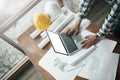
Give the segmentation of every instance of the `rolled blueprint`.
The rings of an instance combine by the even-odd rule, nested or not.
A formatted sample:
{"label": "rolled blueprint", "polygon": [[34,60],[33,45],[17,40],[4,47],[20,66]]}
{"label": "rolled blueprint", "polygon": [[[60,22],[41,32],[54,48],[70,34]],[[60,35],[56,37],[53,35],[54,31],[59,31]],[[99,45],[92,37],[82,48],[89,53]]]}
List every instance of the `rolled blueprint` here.
{"label": "rolled blueprint", "polygon": [[48,30],[53,31],[57,26],[58,28],[59,23],[60,24],[65,20],[66,16],[65,14],[60,14],[60,16],[52,23],[48,29]]}
{"label": "rolled blueprint", "polygon": [[66,15],[71,14],[69,13],[73,13],[68,7],[64,6],[63,8],[62,6],[62,12]]}
{"label": "rolled blueprint", "polygon": [[39,35],[44,39],[47,37],[47,33],[48,32],[44,31]]}
{"label": "rolled blueprint", "polygon": [[33,39],[35,39],[41,32],[38,30],[36,30],[30,34],[30,37]]}
{"label": "rolled blueprint", "polygon": [[87,49],[84,53],[81,53],[79,57],[78,57],[73,61],[71,63],[72,66],[75,66],[76,65],[84,59],[91,53],[95,50],[96,47],[95,46],[91,46],[91,47]]}
{"label": "rolled blueprint", "polygon": [[70,14],[62,21],[63,22],[59,24],[53,31],[54,32],[59,32],[63,29],[64,29],[67,24],[71,21],[72,21],[73,17],[74,19],[74,14],[72,13]]}
{"label": "rolled blueprint", "polygon": [[48,37],[47,37],[41,41],[38,45],[39,48],[43,49],[48,43],[50,41]]}

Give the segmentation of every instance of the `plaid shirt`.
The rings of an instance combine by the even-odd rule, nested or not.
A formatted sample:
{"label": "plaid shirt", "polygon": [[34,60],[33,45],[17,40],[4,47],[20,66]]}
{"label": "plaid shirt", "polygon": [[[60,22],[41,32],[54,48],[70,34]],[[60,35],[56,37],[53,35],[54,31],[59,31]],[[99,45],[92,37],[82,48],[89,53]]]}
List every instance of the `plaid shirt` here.
{"label": "plaid shirt", "polygon": [[[107,34],[110,30],[111,32],[112,27],[114,27],[114,26],[118,21],[119,19],[120,21],[120,0],[106,0],[106,2],[110,3],[112,6],[111,10],[105,19],[104,23],[103,23],[101,28],[97,34],[98,37],[101,38],[105,36],[105,34]],[[79,19],[83,19],[87,17],[86,16],[88,12],[89,11],[91,6],[94,2],[94,0],[83,0],[83,1],[80,6],[80,13],[77,15],[81,18]]]}

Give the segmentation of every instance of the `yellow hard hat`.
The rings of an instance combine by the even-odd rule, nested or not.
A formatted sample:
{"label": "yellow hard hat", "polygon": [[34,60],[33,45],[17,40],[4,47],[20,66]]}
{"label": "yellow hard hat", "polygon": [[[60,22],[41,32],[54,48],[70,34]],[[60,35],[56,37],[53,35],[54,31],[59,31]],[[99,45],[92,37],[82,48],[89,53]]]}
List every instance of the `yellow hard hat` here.
{"label": "yellow hard hat", "polygon": [[50,24],[50,19],[48,15],[44,13],[37,13],[34,18],[34,24],[37,29],[41,31],[43,31],[49,28]]}

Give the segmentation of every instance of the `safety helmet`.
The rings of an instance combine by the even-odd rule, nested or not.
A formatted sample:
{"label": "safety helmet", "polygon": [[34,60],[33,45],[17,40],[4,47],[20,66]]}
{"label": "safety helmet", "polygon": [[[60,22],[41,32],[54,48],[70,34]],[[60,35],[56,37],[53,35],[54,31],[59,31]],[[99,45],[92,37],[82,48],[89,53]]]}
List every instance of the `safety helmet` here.
{"label": "safety helmet", "polygon": [[37,29],[41,31],[43,31],[49,28],[51,20],[50,22],[50,20],[49,16],[47,14],[43,13],[37,13],[34,17],[34,24]]}

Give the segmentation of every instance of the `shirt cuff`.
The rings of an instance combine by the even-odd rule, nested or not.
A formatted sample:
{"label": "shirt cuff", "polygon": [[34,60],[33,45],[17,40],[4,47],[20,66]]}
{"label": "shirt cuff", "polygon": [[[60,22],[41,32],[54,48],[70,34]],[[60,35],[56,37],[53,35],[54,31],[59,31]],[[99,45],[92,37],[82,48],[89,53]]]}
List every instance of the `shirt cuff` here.
{"label": "shirt cuff", "polygon": [[85,14],[81,14],[80,12],[76,14],[77,17],[82,20],[82,19],[87,18],[83,15]]}
{"label": "shirt cuff", "polygon": [[101,40],[101,39],[105,39],[105,34],[100,34],[99,31],[96,35],[97,38]]}

